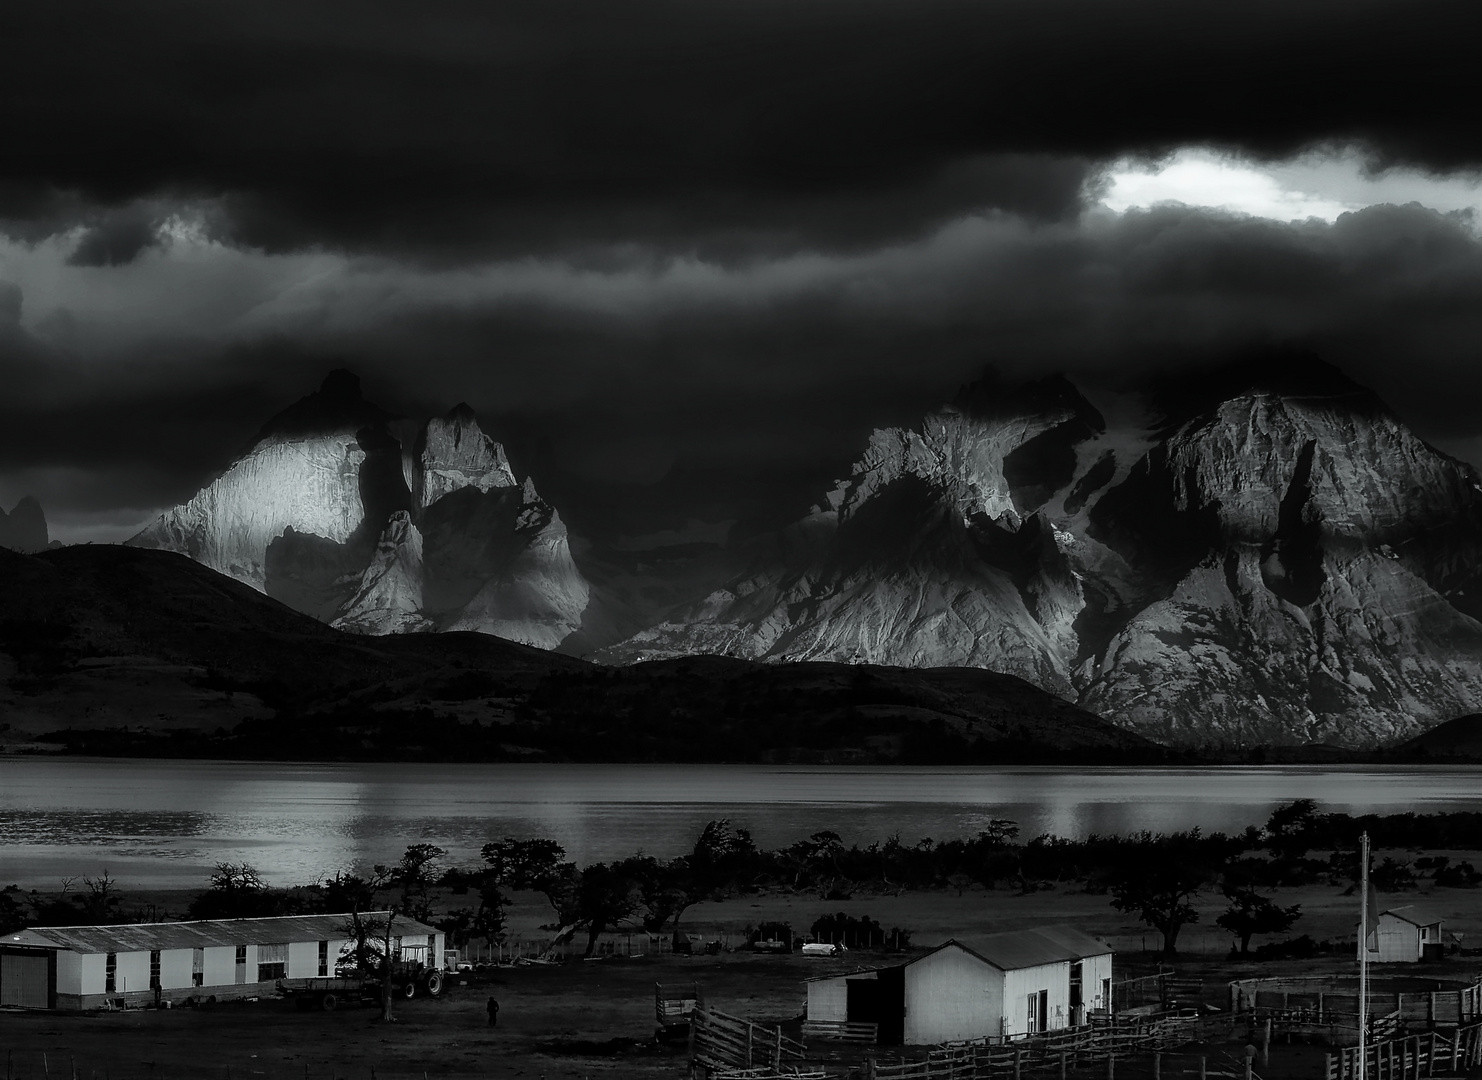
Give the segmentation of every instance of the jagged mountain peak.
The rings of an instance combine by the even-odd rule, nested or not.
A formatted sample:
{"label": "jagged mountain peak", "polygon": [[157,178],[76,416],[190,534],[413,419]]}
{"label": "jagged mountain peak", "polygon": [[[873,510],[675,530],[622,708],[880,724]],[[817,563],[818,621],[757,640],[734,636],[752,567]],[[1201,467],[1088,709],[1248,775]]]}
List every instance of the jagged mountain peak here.
{"label": "jagged mountain peak", "polygon": [[1067,376],[1059,373],[1028,380],[1013,380],[994,368],[988,368],[978,379],[960,388],[947,407],[984,421],[1001,420],[1015,417],[1069,414],[1082,420],[1090,429],[1101,430],[1105,426],[1102,416]]}
{"label": "jagged mountain peak", "polygon": [[397,419],[364,399],[358,379],[349,371],[335,371],[318,390],[274,416],[249,450],[187,503],[166,513],[129,542],[180,552],[323,621],[365,634],[452,628],[478,630],[553,647],[579,626],[588,588],[570,557],[566,532],[554,510],[544,505],[529,513],[501,445],[487,436],[466,403],[424,422]]}
{"label": "jagged mountain peak", "polygon": [[1210,366],[1156,374],[1148,381],[1148,394],[1165,431],[1206,416],[1230,401],[1261,397],[1304,400],[1313,404],[1324,402],[1342,412],[1373,418],[1390,416],[1388,408],[1376,394],[1310,350],[1295,348],[1271,348],[1230,358]]}
{"label": "jagged mountain peak", "polygon": [[328,373],[318,389],[276,414],[259,431],[252,441],[252,446],[273,438],[293,439],[344,432],[352,432],[368,426],[381,425],[392,419],[392,415],[364,398],[359,377],[348,369],[337,369]]}

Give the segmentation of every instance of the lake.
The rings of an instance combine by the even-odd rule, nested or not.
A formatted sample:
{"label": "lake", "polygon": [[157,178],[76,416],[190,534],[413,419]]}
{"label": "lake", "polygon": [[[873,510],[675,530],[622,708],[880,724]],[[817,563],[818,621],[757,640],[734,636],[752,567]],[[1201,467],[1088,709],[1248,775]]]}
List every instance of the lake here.
{"label": "lake", "polygon": [[640,851],[666,858],[688,851],[706,821],[722,817],[750,830],[759,846],[778,847],[825,828],[863,846],[897,833],[905,843],[972,835],[997,817],[1018,821],[1023,839],[1046,832],[1065,836],[1190,828],[1232,831],[1263,822],[1275,805],[1308,796],[1327,809],[1354,813],[1482,809],[1482,767],[1296,767],[1147,769],[485,764],[331,764],[59,758],[0,758],[0,883],[53,890],[64,877],[94,876],[104,869],[126,889],[203,888],[216,862],[250,862],[274,885],[302,884],[344,869],[394,862],[409,843],[432,842],[447,849],[455,863],[475,865],[481,845],[505,835],[554,837],[578,863],[622,857]]}

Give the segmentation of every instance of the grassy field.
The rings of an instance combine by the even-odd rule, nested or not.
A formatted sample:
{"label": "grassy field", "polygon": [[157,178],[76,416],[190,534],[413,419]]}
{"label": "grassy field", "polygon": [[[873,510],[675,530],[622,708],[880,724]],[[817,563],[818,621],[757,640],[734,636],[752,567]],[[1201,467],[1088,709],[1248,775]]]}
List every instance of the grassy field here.
{"label": "grassy field", "polygon": [[[805,1002],[804,980],[813,975],[893,960],[867,951],[822,959],[734,952],[713,956],[650,955],[499,969],[473,974],[438,999],[398,1003],[396,1022],[384,1025],[370,1006],[306,1014],[274,999],[208,1008],[87,1015],[0,1012],[0,1046],[8,1055],[10,1080],[51,1077],[148,1078],[330,1078],[501,1077],[555,1080],[595,1080],[600,1077],[679,1077],[684,1071],[683,1049],[654,1042],[653,983],[699,981],[710,1005],[733,1014],[772,1023],[800,1016]],[[847,901],[778,893],[699,905],[685,914],[684,927],[698,938],[739,937],[747,925],[782,920],[803,929],[821,914],[840,910],[911,930],[917,947],[1022,926],[1065,921],[1113,939],[1142,936],[1146,928],[1111,908],[1106,896],[1073,891],[969,891],[857,896]],[[1179,967],[1202,976],[1216,1001],[1225,980],[1246,975],[1352,972],[1354,963],[1347,951],[1309,961],[1263,963],[1227,959],[1228,936],[1222,950],[1189,952]],[[1320,939],[1352,935],[1356,901],[1335,888],[1315,886],[1276,892],[1280,904],[1302,903],[1305,917],[1293,930]],[[1428,895],[1402,894],[1380,898],[1389,904],[1421,900],[1447,917],[1447,926],[1482,944],[1482,891],[1436,889]],[[509,922],[512,935],[542,938],[550,910],[536,894],[517,894]],[[1321,1051],[1293,1046],[1265,1076],[1300,1076],[1321,1065]],[[1416,975],[1460,980],[1482,968],[1482,956],[1417,967]],[[1120,972],[1149,969],[1155,957],[1119,950]],[[492,993],[501,1003],[498,1029],[487,1028],[484,1003]],[[1223,904],[1217,893],[1203,898],[1204,923],[1210,925]],[[158,897],[159,907],[170,910],[171,899]]]}

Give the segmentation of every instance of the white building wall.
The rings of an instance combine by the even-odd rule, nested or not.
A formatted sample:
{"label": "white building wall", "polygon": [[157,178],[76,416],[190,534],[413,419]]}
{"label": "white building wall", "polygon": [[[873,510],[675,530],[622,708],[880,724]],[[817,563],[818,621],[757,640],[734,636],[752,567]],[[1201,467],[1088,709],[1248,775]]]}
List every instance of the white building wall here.
{"label": "white building wall", "polygon": [[116,980],[114,990],[119,993],[130,991],[146,991],[150,989],[150,955],[148,951],[116,953]]}
{"label": "white building wall", "polygon": [[[810,1020],[843,1022],[847,1020],[847,985],[845,976],[830,979],[813,981],[807,984],[807,995],[806,1018]],[[874,977],[872,972],[869,977]]]}
{"label": "white building wall", "polygon": [[193,948],[167,950],[161,951],[161,961],[160,980],[162,989],[168,990],[189,988],[193,986]]}
{"label": "white building wall", "polygon": [[1048,991],[1047,1014],[1047,1031],[1069,1026],[1069,961],[1060,962],[1006,972],[1004,977],[1003,998],[1004,1037],[1014,1037],[1027,1034],[1029,1030],[1028,994]]}
{"label": "white building wall", "polygon": [[1111,1008],[1104,991],[1105,984],[1114,978],[1113,973],[1112,954],[1109,953],[1099,956],[1082,959],[1083,995],[1084,1006],[1089,1010],[1103,1010]]}
{"label": "white building wall", "polygon": [[932,1044],[996,1034],[999,1014],[997,989],[1002,977],[999,971],[962,949],[949,947],[929,955],[907,966],[904,975],[905,1018],[904,1041],[910,1045]]}
{"label": "white building wall", "polygon": [[[106,958],[104,954],[97,953],[89,954],[74,954],[79,959],[80,979],[79,988],[62,991],[59,978],[58,993],[104,994],[106,971]],[[69,954],[60,952],[59,956]]]}
{"label": "white building wall", "polygon": [[[79,994],[83,978],[83,956],[77,953],[58,949],[56,956],[56,993],[61,994]],[[101,973],[99,984],[101,988]]]}
{"label": "white building wall", "polygon": [[1420,960],[1422,955],[1419,928],[1410,923],[1387,914],[1379,916],[1377,928],[1378,946],[1377,953],[1371,951],[1370,958],[1379,962],[1414,962]]}
{"label": "white building wall", "polygon": [[231,946],[209,946],[204,949],[203,962],[203,985],[208,987],[230,985],[235,982],[235,948]]}
{"label": "white building wall", "polygon": [[286,972],[287,978],[305,978],[317,976],[318,971],[318,960],[319,944],[317,940],[308,942],[288,942],[288,958]]}

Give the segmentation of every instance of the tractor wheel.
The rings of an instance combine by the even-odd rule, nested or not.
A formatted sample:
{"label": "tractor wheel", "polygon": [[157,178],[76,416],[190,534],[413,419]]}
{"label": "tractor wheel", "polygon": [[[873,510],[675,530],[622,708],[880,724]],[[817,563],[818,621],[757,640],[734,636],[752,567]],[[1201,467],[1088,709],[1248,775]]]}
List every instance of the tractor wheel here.
{"label": "tractor wheel", "polygon": [[432,971],[427,976],[425,980],[425,990],[428,995],[434,997],[439,995],[443,987],[443,979],[441,971]]}
{"label": "tractor wheel", "polygon": [[337,998],[335,994],[331,993],[324,993],[320,1000],[321,1009],[326,1012],[335,1010],[337,1006]]}
{"label": "tractor wheel", "polygon": [[400,988],[400,992],[403,997],[407,999],[411,999],[415,997],[416,991],[416,986],[415,982],[409,980]]}

